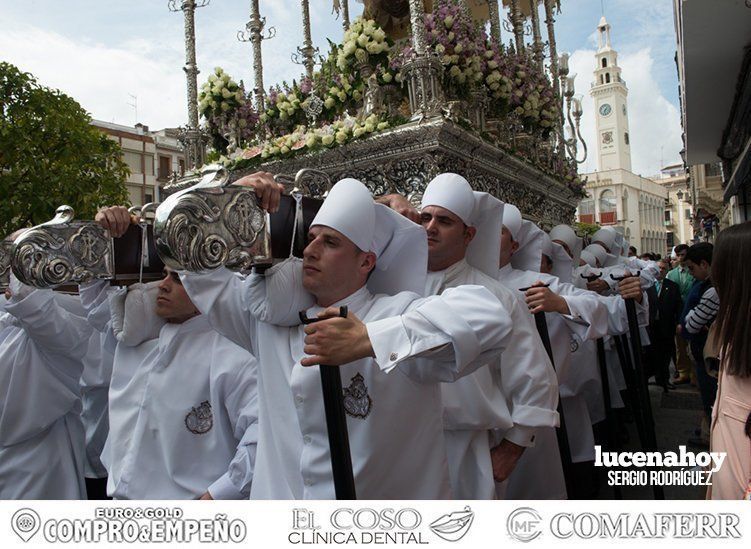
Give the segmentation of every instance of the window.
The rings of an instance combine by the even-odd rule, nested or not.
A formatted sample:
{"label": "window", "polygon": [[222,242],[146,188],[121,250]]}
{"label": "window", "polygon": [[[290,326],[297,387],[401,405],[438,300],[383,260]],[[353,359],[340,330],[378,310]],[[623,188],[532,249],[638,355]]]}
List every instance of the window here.
{"label": "window", "polygon": [[123,153],[125,162],[128,166],[132,174],[143,174],[142,163],[142,156],[141,154],[129,151],[124,151]]}
{"label": "window", "polygon": [[616,202],[615,193],[609,189],[605,189],[600,195],[599,201],[600,219],[600,224],[614,224],[616,221]]}
{"label": "window", "polygon": [[144,201],[146,205],[147,204],[153,202],[153,196],[151,193],[147,193],[146,192]]}
{"label": "window", "polygon": [[145,175],[149,175],[153,176],[154,174],[154,160],[153,156],[149,156],[143,155],[144,161],[144,167],[145,167],[144,171]]}
{"label": "window", "polygon": [[171,160],[169,156],[159,155],[159,164],[158,179],[162,180],[166,180],[170,177],[171,171]]}
{"label": "window", "polygon": [[606,73],[605,75],[606,83],[610,83],[611,81],[610,77],[610,73]]}
{"label": "window", "polygon": [[689,209],[685,209],[684,215],[686,219],[690,219],[691,217],[691,210]]}
{"label": "window", "polygon": [[705,164],[705,173],[707,177],[716,176],[721,176],[722,174],[721,163],[715,163],[711,164]]}
{"label": "window", "polygon": [[607,67],[607,60],[608,59],[604,58],[602,60],[602,67],[605,68]]}
{"label": "window", "polygon": [[672,218],[670,210],[665,210],[664,213],[664,221],[668,221],[667,222],[671,221]]}
{"label": "window", "polygon": [[595,223],[595,203],[593,198],[588,195],[585,199],[580,202],[579,207],[579,221],[583,223]]}
{"label": "window", "polygon": [[604,79],[602,73],[599,78],[600,82],[600,84],[603,84],[604,83]]}
{"label": "window", "polygon": [[183,159],[179,159],[179,173],[181,176],[184,175],[185,171],[185,162]]}
{"label": "window", "polygon": [[630,145],[630,141],[628,132],[625,132],[624,136],[625,142],[626,145]]}

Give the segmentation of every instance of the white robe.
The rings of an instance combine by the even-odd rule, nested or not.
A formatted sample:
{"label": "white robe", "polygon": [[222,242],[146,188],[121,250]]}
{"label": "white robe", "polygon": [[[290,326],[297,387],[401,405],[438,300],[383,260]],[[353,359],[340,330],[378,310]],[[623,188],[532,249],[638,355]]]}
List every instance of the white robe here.
{"label": "white robe", "polygon": [[[84,367],[81,379],[81,386],[83,409],[81,414],[86,434],[86,478],[104,478],[109,475],[101,460],[101,454],[109,431],[108,410],[108,395],[115,350],[117,343],[110,326],[110,310],[106,298],[107,292],[83,291],[81,295],[82,305],[87,314],[87,321],[93,329],[88,351],[84,360]],[[87,303],[85,299],[95,299],[97,302]]]}
{"label": "white robe", "polygon": [[511,336],[514,343],[503,352],[501,359],[451,383],[442,383],[443,413],[450,479],[454,497],[458,499],[494,499],[496,491],[489,451],[504,439],[525,447],[533,446],[538,428],[558,426],[557,401],[558,397],[557,380],[532,319],[510,290],[462,260],[445,270],[427,274],[426,295],[437,295],[446,289],[464,284],[480,285],[492,292],[508,312],[513,326]]}
{"label": "white robe", "polygon": [[79,382],[82,370],[82,359],[87,351],[91,330],[84,318],[71,313],[62,304],[73,307],[77,298],[54,293],[50,290],[32,290],[23,297],[14,297],[4,305],[6,313],[0,315],[0,499],[85,499],[84,470],[84,431],[80,416],[81,402]]}
{"label": "white robe", "polygon": [[[375,356],[340,366],[343,387],[348,395],[345,405],[356,492],[359,499],[443,499],[451,497],[444,444],[439,381],[451,381],[497,358],[508,342],[511,327],[505,309],[485,288],[471,286],[447,290],[441,295],[423,299],[405,291],[394,296],[372,295],[365,286],[333,306],[346,305],[366,326]],[[182,274],[183,284],[199,310],[207,314],[218,331],[257,354],[259,362],[260,429],[256,473],[250,497],[268,499],[331,499],[335,497],[320,379],[319,367],[302,367],[304,326],[282,327],[257,320],[274,317],[268,312],[266,285],[280,275],[290,290],[301,287],[301,262],[292,260],[273,267],[265,276],[253,275],[243,279],[222,268],[209,274]],[[292,303],[287,320],[293,323],[298,309]],[[313,305],[305,313],[313,318],[322,308]],[[280,305],[270,298],[271,306]]]}
{"label": "white robe", "polygon": [[[101,458],[109,473],[107,492],[115,499],[190,499],[199,497],[208,490],[214,499],[242,499],[248,497],[253,476],[257,427],[256,365],[251,355],[211,329],[205,316],[200,315],[180,324],[166,324],[162,326],[157,339],[148,339],[134,346],[118,343],[115,350],[109,394],[109,432]],[[107,292],[107,288],[94,284],[81,288],[85,303],[93,306],[90,317],[108,304],[97,293]],[[109,329],[114,320],[104,326]]]}

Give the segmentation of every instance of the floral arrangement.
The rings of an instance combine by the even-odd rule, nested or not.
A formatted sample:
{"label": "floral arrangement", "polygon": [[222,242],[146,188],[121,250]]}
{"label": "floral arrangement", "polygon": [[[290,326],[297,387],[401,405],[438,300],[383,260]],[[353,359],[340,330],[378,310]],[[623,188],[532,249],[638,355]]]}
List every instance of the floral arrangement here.
{"label": "floral arrangement", "polygon": [[242,83],[238,84],[220,67],[216,67],[213,72],[202,86],[198,98],[198,111],[206,120],[207,128],[212,138],[212,145],[215,150],[224,151],[232,138],[237,145],[247,141],[254,137],[258,121],[258,117],[250,99],[246,94]]}
{"label": "floral arrangement", "polygon": [[342,45],[337,48],[336,65],[342,74],[349,74],[367,65],[374,69],[379,66],[383,67],[388,65],[390,51],[393,44],[391,40],[387,38],[385,31],[377,25],[375,21],[364,18],[360,16],[355,19],[345,33]]}
{"label": "floral arrangement", "polygon": [[425,24],[428,44],[438,55],[444,68],[445,81],[457,97],[465,97],[473,85],[481,85],[484,74],[483,58],[487,40],[484,30],[476,28],[471,18],[460,4],[453,0],[439,0],[434,6],[432,13],[426,15]]}
{"label": "floral arrangement", "polygon": [[334,147],[389,128],[393,124],[386,117],[373,114],[362,120],[350,116],[346,116],[329,124],[308,129],[304,126],[300,126],[290,133],[279,136],[266,141],[256,143],[246,149],[239,149],[228,156],[219,157],[219,161],[232,169],[244,169],[267,161]]}

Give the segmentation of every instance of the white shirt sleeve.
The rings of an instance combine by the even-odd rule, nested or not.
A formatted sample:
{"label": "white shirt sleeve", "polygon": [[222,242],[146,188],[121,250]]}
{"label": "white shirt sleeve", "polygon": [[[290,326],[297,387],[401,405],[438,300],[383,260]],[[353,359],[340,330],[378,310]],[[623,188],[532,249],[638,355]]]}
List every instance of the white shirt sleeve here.
{"label": "white shirt sleeve", "polygon": [[52,290],[32,289],[26,292],[14,292],[13,296],[6,305],[6,312],[13,316],[31,339],[41,348],[58,355],[75,360],[81,360],[87,352],[89,339],[92,331],[85,319],[70,313],[56,303]]}
{"label": "white shirt sleeve", "polygon": [[366,326],[375,355],[375,360],[381,369],[387,372],[398,366],[406,375],[418,381],[440,382],[451,382],[498,358],[501,352],[510,344],[511,322],[508,313],[496,297],[484,287],[467,285],[448,289],[440,295],[415,300],[402,315],[370,322]]}
{"label": "white shirt sleeve", "polygon": [[238,375],[229,377],[223,391],[224,397],[223,402],[238,443],[236,453],[229,465],[226,473],[209,486],[208,491],[214,499],[249,499],[254,470],[258,435],[257,367],[255,360],[251,359],[243,366],[234,370]]}
{"label": "white shirt sleeve", "polygon": [[207,273],[195,273],[181,272],[180,277],[184,287],[191,300],[201,313],[207,316],[212,327],[223,336],[257,356],[254,339],[256,321],[250,313],[253,293],[263,293],[265,290],[263,277],[259,275],[250,275],[245,279],[223,267]]}

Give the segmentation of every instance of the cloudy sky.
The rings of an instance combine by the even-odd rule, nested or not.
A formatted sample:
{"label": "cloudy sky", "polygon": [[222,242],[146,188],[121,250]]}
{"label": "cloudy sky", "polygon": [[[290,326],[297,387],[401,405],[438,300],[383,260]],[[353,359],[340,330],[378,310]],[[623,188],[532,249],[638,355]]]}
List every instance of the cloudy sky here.
{"label": "cloudy sky", "polygon": [[[153,129],[184,124],[186,118],[183,25],[182,13],[170,13],[167,0],[0,0],[0,58],[34,74],[45,85],[58,88],[76,98],[95,118],[131,126],[137,119]],[[674,55],[675,49],[672,4],[669,0],[564,0],[556,25],[558,50],[572,52],[571,71],[577,73],[576,88],[584,97],[583,135],[589,144],[594,144],[594,119],[588,90],[592,80],[597,24],[603,10],[612,28],[613,47],[617,50],[629,92],[629,111],[634,171],[646,176],[656,174],[662,165],[680,162],[681,134]],[[199,84],[213,67],[221,66],[237,79],[243,79],[250,89],[253,80],[249,44],[237,41],[237,32],[246,26],[250,0],[211,0],[209,5],[196,11]],[[298,77],[303,68],[290,62],[290,55],[303,40],[299,0],[260,0],[261,12],[277,31],[276,37],[263,43],[265,86]],[[327,49],[326,37],[338,42],[342,35],[341,23],[332,14],[332,0],[310,0],[314,44],[323,51]],[[596,154],[591,154],[581,171],[596,170]],[[349,0],[352,17],[362,12],[362,4]]]}

